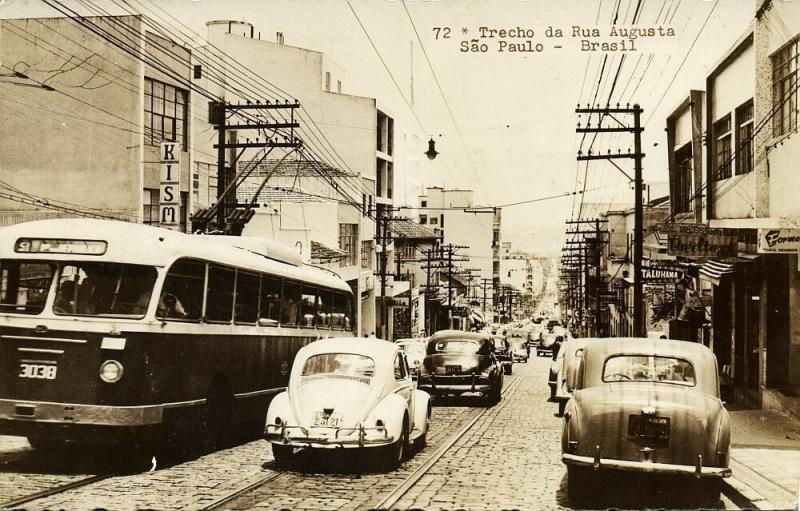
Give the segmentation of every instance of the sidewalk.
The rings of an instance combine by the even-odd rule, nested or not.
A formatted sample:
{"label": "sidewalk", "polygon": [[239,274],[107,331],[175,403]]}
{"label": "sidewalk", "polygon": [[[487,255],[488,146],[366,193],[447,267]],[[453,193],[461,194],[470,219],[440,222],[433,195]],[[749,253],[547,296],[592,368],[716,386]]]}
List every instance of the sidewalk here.
{"label": "sidewalk", "polygon": [[730,464],[734,476],[726,481],[731,488],[758,509],[798,509],[798,492],[800,492],[800,422],[787,415],[772,410],[744,410],[730,412],[732,427],[732,445],[730,459]]}

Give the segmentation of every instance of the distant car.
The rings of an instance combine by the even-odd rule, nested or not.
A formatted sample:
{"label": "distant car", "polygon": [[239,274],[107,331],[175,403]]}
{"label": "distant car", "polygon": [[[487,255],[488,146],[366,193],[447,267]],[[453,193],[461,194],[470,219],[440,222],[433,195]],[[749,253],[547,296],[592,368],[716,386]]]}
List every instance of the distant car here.
{"label": "distant car", "polygon": [[487,404],[491,405],[500,401],[503,384],[503,369],[493,350],[494,346],[491,335],[453,330],[446,330],[435,333],[429,340],[427,346],[427,354],[420,370],[419,388],[435,396],[448,395],[481,394],[485,399]]}
{"label": "distant car", "polygon": [[377,457],[387,469],[394,469],[409,455],[411,443],[421,448],[426,442],[431,410],[429,394],[417,389],[406,360],[406,356],[397,344],[375,339],[367,341],[359,338],[331,338],[314,342],[300,349],[295,358],[287,390],[277,395],[269,405],[265,427],[265,437],[271,444],[276,463],[283,463],[290,459],[297,448],[353,448],[362,447],[377,451]]}
{"label": "distant car", "polygon": [[[555,351],[551,348],[552,363],[549,370],[548,379],[548,384],[550,391],[549,401],[555,401],[556,392],[558,381],[558,374],[563,361],[564,354],[562,350]],[[552,345],[556,347],[556,344]]]}
{"label": "distant car", "polygon": [[513,359],[509,342],[508,342],[504,336],[497,335],[492,337],[495,355],[502,365],[503,371],[506,374],[511,375],[513,372]]}
{"label": "distant car", "polygon": [[552,334],[547,333],[547,334],[542,335],[536,349],[537,356],[552,356],[553,346],[556,340],[556,336]]}
{"label": "distant car", "polygon": [[558,404],[559,408],[558,415],[563,415],[567,403],[571,397],[575,387],[581,360],[583,355],[583,349],[590,340],[587,338],[581,338],[577,339],[572,339],[563,343],[560,349],[556,362],[557,364],[555,394],[553,398]]}
{"label": "distant car", "polygon": [[405,352],[408,362],[414,376],[416,375],[426,355],[426,348],[427,344],[424,340],[411,339],[406,340],[399,340],[394,342]]}
{"label": "distant car", "polygon": [[720,479],[729,476],[730,418],[720,399],[717,361],[712,351],[701,344],[691,342],[637,338],[616,338],[593,341],[584,347],[573,398],[568,401],[564,415],[561,444],[563,461],[568,468],[568,490],[571,500],[584,500],[597,471],[614,470],[648,473],[684,475],[699,483],[694,489],[715,503],[719,499]]}
{"label": "distant car", "polygon": [[509,341],[511,352],[513,362],[523,362],[527,363],[529,358],[529,348],[527,344],[527,340],[523,338],[519,337],[511,337]]}

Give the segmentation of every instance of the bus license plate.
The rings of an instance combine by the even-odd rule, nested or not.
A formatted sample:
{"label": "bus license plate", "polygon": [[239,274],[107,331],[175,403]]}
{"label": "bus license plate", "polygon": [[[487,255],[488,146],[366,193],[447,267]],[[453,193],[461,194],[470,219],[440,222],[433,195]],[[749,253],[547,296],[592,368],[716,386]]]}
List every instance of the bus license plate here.
{"label": "bus license plate", "polygon": [[341,415],[336,413],[328,415],[321,412],[315,412],[314,416],[313,425],[323,427],[340,427],[341,425],[342,419]]}
{"label": "bus license plate", "polygon": [[22,378],[43,379],[52,380],[56,378],[57,370],[57,365],[41,364],[34,364],[22,363],[20,366],[18,376]]}

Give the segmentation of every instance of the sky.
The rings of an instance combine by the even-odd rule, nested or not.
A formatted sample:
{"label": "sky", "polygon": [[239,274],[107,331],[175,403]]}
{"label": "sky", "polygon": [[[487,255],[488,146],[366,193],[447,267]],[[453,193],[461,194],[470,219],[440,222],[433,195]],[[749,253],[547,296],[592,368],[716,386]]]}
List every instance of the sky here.
{"label": "sky", "polygon": [[[168,13],[203,35],[206,21],[220,19],[249,21],[264,39],[274,40],[275,32],[283,32],[287,44],[321,51],[346,70],[344,92],[376,98],[393,113],[398,128],[423,140],[434,137],[440,154],[433,162],[421,157],[418,172],[412,175],[396,167],[400,203],[414,206],[421,185],[474,189],[476,204],[496,206],[584,191],[583,203],[572,194],[503,208],[503,238],[519,249],[548,252],[561,248],[565,219],[594,217],[602,210],[600,204],[632,204],[633,192],[622,173],[605,161],[577,164],[577,150],[633,150],[631,135],[603,134],[594,139],[574,133],[579,117],[574,111],[577,103],[639,103],[644,110],[644,178],[656,196],[667,180],[665,119],[694,88],[703,89],[705,77],[750,25],[754,11],[754,0],[350,0],[155,0],[156,7],[148,0],[94,1],[111,13],[125,13],[124,9]],[[616,28],[662,28],[662,35],[636,37],[633,51],[580,51],[590,43],[630,41],[609,31],[616,17]],[[57,13],[39,0],[0,0],[0,18],[53,16]],[[627,173],[632,174],[633,160],[617,160]],[[64,0],[78,11],[87,9],[80,1]],[[511,43],[535,51],[511,53]],[[547,37],[560,28],[564,37]],[[602,35],[592,37],[593,27]]]}

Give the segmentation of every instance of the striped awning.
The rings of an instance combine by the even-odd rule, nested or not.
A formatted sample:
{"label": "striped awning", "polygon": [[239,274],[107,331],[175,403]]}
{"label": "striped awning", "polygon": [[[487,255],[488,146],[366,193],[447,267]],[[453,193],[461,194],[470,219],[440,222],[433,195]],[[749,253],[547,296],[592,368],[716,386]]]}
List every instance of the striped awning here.
{"label": "striped awning", "polygon": [[737,257],[733,258],[715,259],[710,259],[701,266],[699,272],[701,278],[711,282],[715,285],[720,285],[721,279],[727,276],[730,276],[737,272],[744,270],[747,264],[752,262],[759,256],[754,256],[751,258]]}

